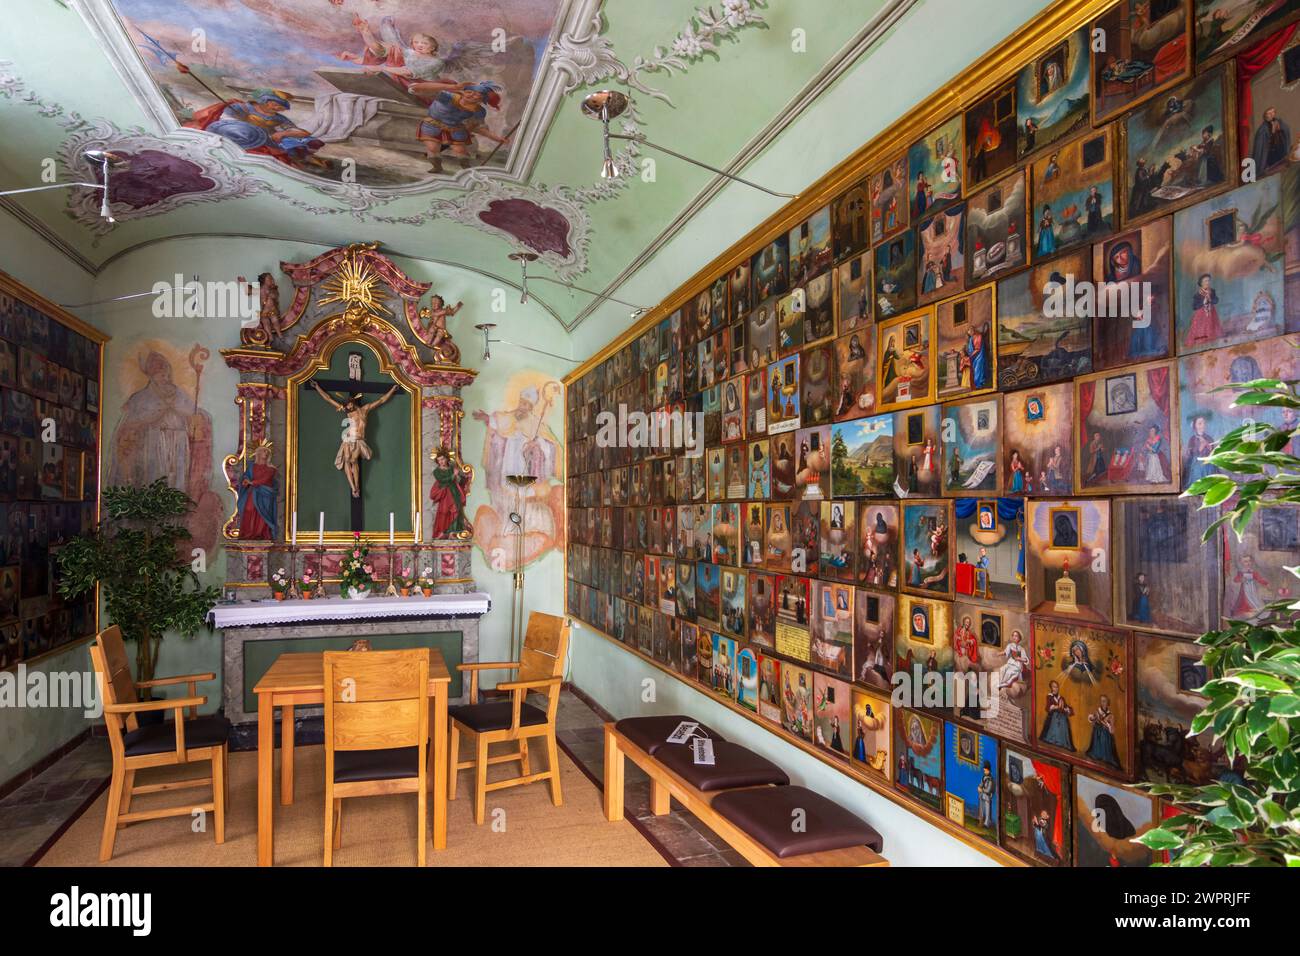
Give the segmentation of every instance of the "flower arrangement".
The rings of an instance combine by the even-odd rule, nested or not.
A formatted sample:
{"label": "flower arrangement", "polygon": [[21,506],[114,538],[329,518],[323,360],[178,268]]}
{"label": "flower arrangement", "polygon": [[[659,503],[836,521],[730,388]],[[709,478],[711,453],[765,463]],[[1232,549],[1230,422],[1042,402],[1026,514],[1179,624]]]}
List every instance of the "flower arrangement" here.
{"label": "flower arrangement", "polygon": [[287,573],[284,568],[280,568],[272,574],[270,582],[271,591],[276,600],[284,600],[290,588],[290,581]]}
{"label": "flower arrangement", "polygon": [[419,578],[418,584],[425,597],[432,596],[435,580],[431,567],[426,566]]}
{"label": "flower arrangement", "polygon": [[360,532],[354,532],[354,540],[351,548],[341,564],[341,589],[350,596],[356,597],[369,593],[374,582],[374,568],[369,559],[369,548],[361,539]]}
{"label": "flower arrangement", "polygon": [[320,586],[320,581],[313,572],[310,567],[304,567],[299,582],[299,587],[304,599],[311,599]]}

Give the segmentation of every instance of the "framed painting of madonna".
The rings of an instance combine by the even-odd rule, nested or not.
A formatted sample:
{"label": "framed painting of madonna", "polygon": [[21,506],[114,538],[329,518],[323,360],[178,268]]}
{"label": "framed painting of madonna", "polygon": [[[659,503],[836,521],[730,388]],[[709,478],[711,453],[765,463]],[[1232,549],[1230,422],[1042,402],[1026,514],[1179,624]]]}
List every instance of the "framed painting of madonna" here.
{"label": "framed painting of madonna", "polygon": [[1035,746],[1063,756],[1076,765],[1090,767],[1122,780],[1132,780],[1135,772],[1133,749],[1133,635],[1129,631],[1033,618],[1033,680],[1032,687]]}

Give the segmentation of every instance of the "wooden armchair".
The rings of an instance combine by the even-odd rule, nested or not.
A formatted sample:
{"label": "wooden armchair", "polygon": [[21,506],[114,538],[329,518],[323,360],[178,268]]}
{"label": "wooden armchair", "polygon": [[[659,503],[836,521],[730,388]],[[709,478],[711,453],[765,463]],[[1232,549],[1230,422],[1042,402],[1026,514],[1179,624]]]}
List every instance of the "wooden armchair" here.
{"label": "wooden armchair", "polygon": [[[466,705],[450,707],[449,799],[456,799],[458,770],[476,767],[474,819],[479,825],[484,822],[486,792],[548,779],[553,805],[563,805],[555,724],[571,625],[567,619],[534,611],[530,616],[519,661],[463,664],[457,668],[470,674],[470,702]],[[478,673],[494,669],[518,670],[518,679],[497,684],[497,691],[510,693],[510,700],[478,704]],[[531,773],[528,744],[533,737],[545,737],[548,766],[545,772]],[[521,776],[490,782],[486,781],[488,765],[518,761]],[[476,760],[459,763],[459,746],[461,733],[475,739]],[[488,757],[490,744],[518,740],[517,752]],[[530,690],[548,698],[545,711],[524,701]]]}
{"label": "wooden armchair", "polygon": [[[227,781],[229,723],[221,716],[198,717],[198,707],[208,699],[195,691],[199,682],[215,680],[214,672],[136,682],[132,679],[120,627],[115,625],[99,633],[89,650],[104,702],[104,718],[112,751],[113,767],[100,852],[101,863],[111,859],[118,829],[139,821],[192,814],[196,810],[213,813],[215,842],[223,844]],[[208,786],[212,788],[211,802],[133,812],[129,811],[133,795]],[[136,771],[152,767],[211,760],[211,776],[139,786],[135,786]],[[182,698],[139,701],[138,689],[188,683],[188,695]],[[138,714],[173,710],[173,721],[140,725]],[[189,708],[189,720],[182,713]]]}
{"label": "wooden armchair", "polygon": [[326,761],[325,790],[324,866],[332,866],[332,850],[341,847],[343,798],[413,792],[417,794],[417,862],[423,868],[427,849],[427,799],[429,650],[421,648],[408,650],[324,652],[324,730]]}

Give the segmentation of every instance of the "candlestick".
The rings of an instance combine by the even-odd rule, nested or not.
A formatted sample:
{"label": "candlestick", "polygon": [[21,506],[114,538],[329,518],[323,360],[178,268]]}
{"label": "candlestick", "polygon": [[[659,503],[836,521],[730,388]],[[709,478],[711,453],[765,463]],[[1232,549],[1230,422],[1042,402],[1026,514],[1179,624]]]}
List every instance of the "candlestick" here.
{"label": "candlestick", "polygon": [[322,510],[319,515],[318,545],[323,545],[324,529],[324,514]]}

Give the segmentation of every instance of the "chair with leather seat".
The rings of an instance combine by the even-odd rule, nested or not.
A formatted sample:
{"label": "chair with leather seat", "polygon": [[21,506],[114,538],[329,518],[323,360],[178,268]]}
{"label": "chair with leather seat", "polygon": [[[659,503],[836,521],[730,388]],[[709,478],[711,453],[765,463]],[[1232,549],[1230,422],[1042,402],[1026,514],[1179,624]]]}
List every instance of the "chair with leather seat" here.
{"label": "chair with leather seat", "polygon": [[[476,824],[484,823],[487,791],[548,780],[553,805],[563,805],[555,725],[571,623],[565,618],[538,612],[531,612],[519,662],[495,662],[457,665],[459,670],[470,673],[469,704],[449,708],[450,739],[449,754],[449,799],[456,799],[458,770],[475,767],[474,816]],[[510,694],[509,700],[478,703],[478,675],[482,670],[517,670],[517,680],[498,683],[495,690]],[[534,773],[531,769],[528,745],[531,738],[543,737],[547,748],[548,770]],[[518,762],[520,776],[487,782],[487,767],[504,762]],[[471,736],[477,759],[459,762],[460,736]],[[516,751],[489,757],[491,744],[517,741]],[[531,691],[547,697],[545,709],[529,704],[525,699]]]}
{"label": "chair with leather seat", "polygon": [[425,866],[427,849],[428,694],[429,652],[422,648],[406,650],[325,652],[323,656],[324,694],[325,785],[324,866],[332,866],[332,850],[341,847],[344,798],[414,792],[417,797],[417,864]]}
{"label": "chair with leather seat", "polygon": [[[197,683],[215,680],[215,672],[136,681],[132,677],[120,628],[114,625],[99,633],[89,651],[99,684],[113,765],[99,859],[106,863],[112,856],[118,830],[132,823],[174,816],[190,816],[195,810],[213,814],[215,843],[224,844],[225,807],[227,799],[228,739],[231,725],[221,716],[197,717],[198,707],[206,703],[208,696],[197,694]],[[133,795],[211,786],[211,802],[137,811],[130,810]],[[212,762],[210,776],[136,786],[135,775],[141,769],[206,761]],[[187,683],[187,697],[140,701],[139,690]],[[142,714],[168,711],[174,711],[173,720],[141,724],[139,718]]]}

